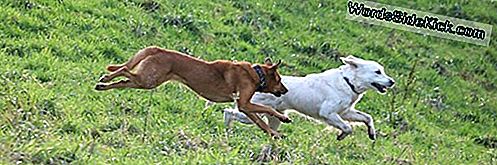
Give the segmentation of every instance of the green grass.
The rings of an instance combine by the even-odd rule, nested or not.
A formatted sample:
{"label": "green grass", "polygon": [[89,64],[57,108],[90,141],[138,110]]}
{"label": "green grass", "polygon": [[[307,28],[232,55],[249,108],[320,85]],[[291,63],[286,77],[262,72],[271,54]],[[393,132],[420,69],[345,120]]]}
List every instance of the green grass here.
{"label": "green grass", "polygon": [[[232,163],[236,164],[262,162],[306,164],[398,164],[403,163],[426,164],[495,164],[497,160],[497,91],[497,36],[497,1],[439,1],[419,0],[415,2],[378,2],[494,25],[490,46],[481,46],[346,20],[346,1],[293,1],[283,2],[261,1],[228,1],[209,0],[187,1],[98,0],[84,1],[21,1],[5,0],[0,3],[0,125],[0,160],[1,164],[28,163],[124,164],[181,163]],[[184,86],[174,82],[149,91],[132,89],[97,92],[93,89],[99,77],[106,73],[105,66],[112,63],[122,63],[139,50],[151,45],[183,51],[205,60],[226,59],[261,63],[266,56],[285,61],[280,73],[287,75],[302,75],[318,72],[341,65],[337,58],[351,54],[364,58],[376,60],[385,65],[386,72],[397,80],[397,86],[385,96],[370,91],[356,107],[373,115],[380,136],[374,143],[367,138],[366,129],[362,126],[355,127],[353,135],[340,142],[335,140],[337,132],[328,130],[324,124],[319,124],[293,114],[294,123],[282,125],[280,132],[288,136],[282,140],[273,140],[256,127],[236,124],[232,135],[227,138],[220,111],[231,104],[219,104],[202,111],[205,102]],[[269,147],[272,152],[262,152]]]}

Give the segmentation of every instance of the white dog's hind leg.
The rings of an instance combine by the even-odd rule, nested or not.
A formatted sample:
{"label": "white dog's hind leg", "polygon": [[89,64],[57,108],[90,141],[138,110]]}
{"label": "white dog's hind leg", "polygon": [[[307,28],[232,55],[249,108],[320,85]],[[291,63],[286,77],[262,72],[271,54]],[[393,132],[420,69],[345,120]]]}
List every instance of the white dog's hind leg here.
{"label": "white dog's hind leg", "polygon": [[341,130],[342,131],[340,135],[337,136],[337,140],[342,140],[347,136],[352,133],[352,127],[348,124],[336,113],[330,113],[330,114],[326,116],[326,118],[325,122],[330,125]]}
{"label": "white dog's hind leg", "polygon": [[359,111],[355,109],[352,108],[348,110],[348,111],[341,115],[341,116],[344,120],[356,122],[363,122],[368,128],[368,133],[369,137],[371,140],[375,140],[376,138],[376,134],[373,119],[370,115],[364,112]]}

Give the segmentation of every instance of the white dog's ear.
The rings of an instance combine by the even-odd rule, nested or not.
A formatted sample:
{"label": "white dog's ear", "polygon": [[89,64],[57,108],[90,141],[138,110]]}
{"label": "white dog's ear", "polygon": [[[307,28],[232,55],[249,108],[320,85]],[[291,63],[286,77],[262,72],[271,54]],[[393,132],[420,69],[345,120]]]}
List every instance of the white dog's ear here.
{"label": "white dog's ear", "polygon": [[346,57],[340,57],[340,58],[344,64],[348,64],[354,67],[357,67],[358,63],[358,59],[355,57],[351,55],[350,55]]}

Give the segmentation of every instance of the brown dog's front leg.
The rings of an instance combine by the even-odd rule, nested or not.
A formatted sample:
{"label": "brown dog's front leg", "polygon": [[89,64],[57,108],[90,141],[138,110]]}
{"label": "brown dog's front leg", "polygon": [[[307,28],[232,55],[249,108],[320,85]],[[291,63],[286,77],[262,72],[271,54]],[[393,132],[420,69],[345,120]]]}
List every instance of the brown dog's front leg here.
{"label": "brown dog's front leg", "polygon": [[138,88],[139,86],[135,83],[129,80],[121,80],[115,83],[107,84],[98,83],[95,87],[96,90],[107,90],[115,88]]}
{"label": "brown dog's front leg", "polygon": [[290,123],[291,121],[289,118],[273,109],[273,108],[256,104],[251,103],[250,100],[254,94],[254,90],[247,90],[249,89],[240,91],[240,98],[238,103],[240,109],[243,109],[251,113],[265,113],[276,117],[281,121],[285,123]]}
{"label": "brown dog's front leg", "polygon": [[248,112],[245,110],[241,109],[241,111],[249,117],[256,125],[267,133],[269,133],[272,137],[277,138],[282,138],[282,135],[278,133],[279,132],[273,130],[258,116],[252,113]]}
{"label": "brown dog's front leg", "polygon": [[266,113],[272,116],[276,117],[281,121],[285,123],[290,123],[291,121],[291,119],[275,110],[269,107],[256,104],[250,103],[249,102],[246,106],[246,107],[250,112],[255,113]]}
{"label": "brown dog's front leg", "polygon": [[272,108],[267,107],[250,103],[250,100],[254,93],[254,89],[245,88],[245,90],[241,90],[240,93],[238,101],[237,101],[239,109],[240,110],[245,114],[258,126],[266,132],[270,134],[274,137],[277,138],[281,138],[281,135],[277,132],[271,129],[260,117],[253,113],[267,113],[275,116],[280,117],[280,120],[290,121],[288,118],[272,109]]}

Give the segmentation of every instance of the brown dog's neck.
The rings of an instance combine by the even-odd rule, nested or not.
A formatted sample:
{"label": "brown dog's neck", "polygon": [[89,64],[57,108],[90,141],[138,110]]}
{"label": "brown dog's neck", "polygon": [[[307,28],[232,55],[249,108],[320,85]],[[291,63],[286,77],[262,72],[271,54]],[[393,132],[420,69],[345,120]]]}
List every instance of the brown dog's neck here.
{"label": "brown dog's neck", "polygon": [[[252,64],[251,66],[250,63],[246,63],[250,65],[244,65],[243,64],[243,69],[248,72],[250,77],[251,77],[253,84],[256,90],[256,92],[261,92],[266,88],[259,88],[259,87],[261,83],[261,79],[255,68],[257,65],[259,69],[260,67],[260,72],[261,72],[265,80],[266,79],[267,69],[268,68],[265,68],[264,64]],[[267,82],[266,85],[267,87]]]}
{"label": "brown dog's neck", "polygon": [[258,82],[257,88],[256,91],[258,92],[262,92],[262,90],[264,90],[267,86],[267,84],[265,74],[261,66],[256,64],[257,65],[253,65],[252,67],[255,71],[257,75],[259,81]]}

